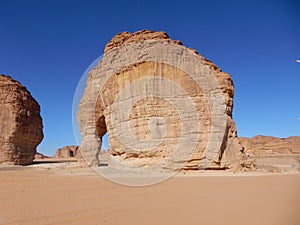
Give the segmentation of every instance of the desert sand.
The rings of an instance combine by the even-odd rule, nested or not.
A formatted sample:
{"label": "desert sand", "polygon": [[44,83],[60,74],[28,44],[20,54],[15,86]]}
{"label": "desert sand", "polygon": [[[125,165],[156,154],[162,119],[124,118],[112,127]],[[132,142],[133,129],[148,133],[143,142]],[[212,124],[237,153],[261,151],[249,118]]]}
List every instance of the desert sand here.
{"label": "desert sand", "polygon": [[300,225],[300,175],[297,171],[282,173],[266,173],[252,172],[235,174],[224,171],[213,171],[181,173],[163,182],[154,185],[139,187],[133,187],[116,184],[101,177],[91,169],[70,167],[65,168],[37,165],[29,167],[0,167],[0,225],[23,225],[76,224],[80,225],[85,224],[139,225],[172,224],[210,224],[277,225]]}

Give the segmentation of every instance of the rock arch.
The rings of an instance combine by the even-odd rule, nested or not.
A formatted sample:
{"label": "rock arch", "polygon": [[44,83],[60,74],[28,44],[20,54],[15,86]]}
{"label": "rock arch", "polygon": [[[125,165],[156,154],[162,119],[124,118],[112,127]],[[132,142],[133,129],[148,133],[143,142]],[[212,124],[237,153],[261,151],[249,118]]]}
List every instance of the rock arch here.
{"label": "rock arch", "polygon": [[112,154],[121,156],[121,161],[129,163],[134,159],[132,166],[141,166],[157,164],[170,168],[190,168],[232,166],[236,164],[242,148],[238,142],[235,125],[232,119],[233,93],[233,85],[230,75],[221,71],[218,67],[200,55],[194,50],[182,46],[181,42],[171,40],[165,32],[140,31],[133,34],[126,32],[118,34],[106,45],[104,57],[89,74],[84,95],[78,109],[77,116],[82,136],[82,142],[79,148],[89,166],[98,166],[98,155],[101,144],[101,139],[105,132],[109,132],[109,140]]}

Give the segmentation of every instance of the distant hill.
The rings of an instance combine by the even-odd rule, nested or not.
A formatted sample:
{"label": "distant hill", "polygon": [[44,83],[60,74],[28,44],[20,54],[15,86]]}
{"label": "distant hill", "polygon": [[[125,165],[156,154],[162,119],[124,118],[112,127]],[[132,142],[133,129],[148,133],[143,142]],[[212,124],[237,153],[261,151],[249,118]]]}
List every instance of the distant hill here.
{"label": "distant hill", "polygon": [[269,136],[258,135],[251,138],[241,137],[239,138],[247,153],[251,153],[255,156],[264,155],[271,155],[292,154],[300,154],[300,136],[293,136],[286,138],[280,138]]}

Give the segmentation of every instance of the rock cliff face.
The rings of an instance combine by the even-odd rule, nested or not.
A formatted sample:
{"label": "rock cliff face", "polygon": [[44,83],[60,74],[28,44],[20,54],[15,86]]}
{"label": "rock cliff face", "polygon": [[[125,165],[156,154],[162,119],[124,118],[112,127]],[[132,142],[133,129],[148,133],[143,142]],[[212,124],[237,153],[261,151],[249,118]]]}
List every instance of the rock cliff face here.
{"label": "rock cliff face", "polygon": [[119,33],[106,45],[104,56],[96,68],[90,71],[84,95],[78,108],[77,117],[82,136],[82,142],[80,150],[89,166],[98,166],[98,156],[103,135],[108,131],[110,150],[111,154],[121,162],[134,167],[151,166],[157,166],[174,169],[190,169],[218,167],[235,167],[239,165],[242,149],[238,139],[235,124],[232,118],[232,113],[234,89],[232,80],[229,74],[221,71],[218,67],[192,49],[184,47],[180,41],[171,40],[165,32],[156,32],[144,30],[132,34],[128,32]]}
{"label": "rock cliff face", "polygon": [[32,97],[27,89],[17,81],[13,80],[11,77],[0,74],[0,163],[23,165],[31,164],[35,155],[37,145],[43,140],[42,123],[42,119],[40,115],[40,107],[36,100]]}
{"label": "rock cliff face", "polygon": [[245,149],[246,152],[253,155],[258,157],[261,156],[289,155],[296,154],[300,154],[300,137],[298,136],[293,136],[286,138],[278,138],[276,137],[259,135],[252,138],[249,138],[241,137],[240,140]]}

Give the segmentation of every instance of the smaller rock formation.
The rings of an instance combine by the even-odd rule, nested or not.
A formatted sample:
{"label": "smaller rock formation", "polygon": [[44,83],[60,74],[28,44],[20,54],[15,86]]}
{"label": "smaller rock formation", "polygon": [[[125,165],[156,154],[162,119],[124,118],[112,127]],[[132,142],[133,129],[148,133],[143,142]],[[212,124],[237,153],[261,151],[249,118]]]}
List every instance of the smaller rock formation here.
{"label": "smaller rock formation", "polygon": [[41,159],[49,158],[49,157],[44,155],[44,154],[37,152],[35,155],[34,159],[36,160]]}
{"label": "smaller rock formation", "polygon": [[64,146],[64,147],[57,149],[56,154],[55,152],[54,158],[60,158],[64,159],[75,158],[75,159],[79,157],[80,157],[80,152],[78,150],[78,146]]}
{"label": "smaller rock formation", "polygon": [[300,137],[298,136],[293,136],[286,138],[278,138],[276,137],[259,135],[252,138],[248,138],[242,137],[240,139],[241,143],[244,147],[246,153],[251,154],[257,157],[261,156],[276,155],[281,155],[285,154],[288,155],[296,154],[300,154]]}
{"label": "smaller rock formation", "polygon": [[22,84],[8,76],[0,74],[0,163],[20,165],[27,165],[32,163],[36,152],[36,148],[43,138],[42,123],[42,119],[40,115],[40,107],[36,100],[32,97],[30,93]]}

